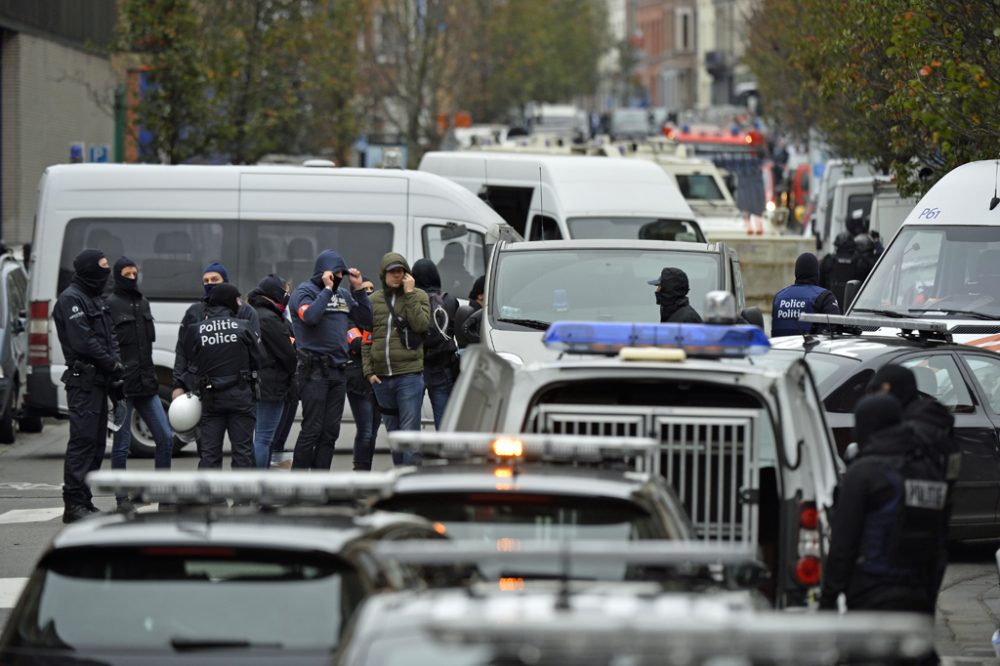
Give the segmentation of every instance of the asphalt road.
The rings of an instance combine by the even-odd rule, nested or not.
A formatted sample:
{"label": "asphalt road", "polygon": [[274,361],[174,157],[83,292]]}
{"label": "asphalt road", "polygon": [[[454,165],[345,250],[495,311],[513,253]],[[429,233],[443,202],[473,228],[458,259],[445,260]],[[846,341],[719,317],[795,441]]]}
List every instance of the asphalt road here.
{"label": "asphalt road", "polygon": [[[24,582],[41,552],[61,527],[61,481],[63,452],[69,429],[65,422],[47,421],[43,433],[21,435],[14,445],[0,445],[0,628],[4,624]],[[1000,591],[994,554],[1000,542],[973,542],[953,546],[936,616],[935,639],[943,663],[959,665],[984,664],[1000,665],[991,648],[991,635],[1000,625]],[[353,425],[344,423],[333,468],[348,471],[352,466],[350,451],[354,433]],[[193,450],[181,452],[174,462],[176,469],[195,469],[198,458]],[[375,469],[388,469],[392,463],[387,453],[378,453],[374,465]],[[102,509],[113,509],[115,500],[110,496],[97,496],[94,502]],[[152,460],[131,460],[129,465],[139,469],[152,469]],[[289,449],[297,433],[297,425],[289,438]]]}

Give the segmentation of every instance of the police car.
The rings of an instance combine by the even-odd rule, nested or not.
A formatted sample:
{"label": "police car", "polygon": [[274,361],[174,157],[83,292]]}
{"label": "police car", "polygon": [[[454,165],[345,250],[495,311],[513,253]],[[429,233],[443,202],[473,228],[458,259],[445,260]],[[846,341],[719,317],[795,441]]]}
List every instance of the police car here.
{"label": "police car", "polygon": [[708,244],[675,241],[584,240],[518,242],[500,241],[494,246],[486,279],[482,316],[481,343],[513,363],[526,363],[553,358],[558,355],[541,344],[541,334],[552,322],[567,320],[658,322],[660,316],[654,290],[647,282],[659,277],[662,269],[668,266],[684,270],[690,285],[689,302],[699,311],[707,292],[719,290],[732,294],[738,311],[746,306],[739,262],[735,252],[722,243]]}
{"label": "police car", "polygon": [[[500,436],[482,433],[399,432],[390,434],[390,445],[395,451],[419,454],[426,460],[422,467],[400,470],[390,492],[377,500],[375,509],[416,514],[432,522],[440,532],[451,539],[474,540],[490,545],[526,541],[546,543],[610,538],[622,543],[640,540],[693,540],[695,531],[674,492],[659,475],[625,467],[650,456],[657,442],[650,439],[608,438],[572,436]],[[550,566],[540,562],[532,574],[555,573]],[[494,579],[501,575],[500,570],[489,570]]]}
{"label": "police car", "polygon": [[[425,540],[439,536],[428,522],[416,517],[378,512],[359,515],[355,509],[324,505],[368,496],[391,481],[387,475],[178,472],[169,473],[97,472],[88,478],[95,491],[127,493],[137,500],[181,504],[184,512],[94,515],[64,528],[41,557],[0,637],[0,663],[206,663],[328,663],[342,628],[360,602],[372,593],[418,584],[409,571],[379,558],[372,548],[378,541],[417,538]],[[242,502],[252,498],[278,508],[265,513],[218,508],[218,503],[230,499]]]}
{"label": "police car", "polygon": [[[440,588],[382,594],[367,599],[349,626],[334,662],[340,666],[538,664],[761,664],[904,663],[924,657],[932,650],[932,619],[922,616],[902,614],[789,614],[763,609],[741,591],[720,589],[711,594],[648,589],[639,594],[632,587],[563,582],[548,587],[500,582],[475,584],[468,588]],[[654,560],[699,566],[724,561],[729,567],[740,566],[739,555],[689,549],[685,554],[673,548],[634,550],[630,548],[593,549],[588,555],[634,565]],[[410,563],[463,560],[462,548],[448,542],[426,549],[414,542],[379,549],[385,557],[397,556]],[[520,554],[515,550],[492,555],[501,561]],[[571,547],[565,556],[585,556]]]}
{"label": "police car", "polygon": [[[604,322],[556,322],[544,335],[550,349],[564,355],[562,359],[518,368],[485,348],[469,347],[442,423],[442,430],[457,432],[517,432],[653,438],[659,442],[651,470],[664,476],[681,499],[701,539],[736,541],[761,547],[772,574],[770,596],[778,606],[805,604],[815,597],[820,579],[827,517],[837,479],[838,458],[808,366],[802,360],[774,368],[723,362],[719,359],[766,354],[770,346],[762,330],[749,326],[674,324],[628,324]],[[734,317],[731,309],[722,319]]]}
{"label": "police car", "polygon": [[[854,409],[876,371],[889,363],[909,368],[915,373],[919,392],[940,402],[953,414],[955,421],[955,440],[961,451],[963,460],[959,477],[953,489],[953,509],[950,534],[952,538],[983,538],[1000,536],[1000,521],[994,509],[1000,499],[1000,354],[975,346],[953,343],[946,323],[923,320],[862,316],[843,317],[810,315],[805,319],[826,328],[824,334],[773,339],[771,353],[750,359],[753,363],[777,367],[802,358],[809,365],[822,398],[827,418],[841,454],[853,439]],[[899,331],[898,335],[858,334],[889,326]]]}

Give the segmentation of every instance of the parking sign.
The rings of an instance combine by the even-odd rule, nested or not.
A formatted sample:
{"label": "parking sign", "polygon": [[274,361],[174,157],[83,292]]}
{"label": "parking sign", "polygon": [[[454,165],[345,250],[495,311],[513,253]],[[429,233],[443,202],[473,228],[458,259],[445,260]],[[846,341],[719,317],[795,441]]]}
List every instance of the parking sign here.
{"label": "parking sign", "polygon": [[107,163],[109,160],[110,150],[110,146],[106,144],[93,144],[89,146],[89,157],[88,161],[94,163]]}

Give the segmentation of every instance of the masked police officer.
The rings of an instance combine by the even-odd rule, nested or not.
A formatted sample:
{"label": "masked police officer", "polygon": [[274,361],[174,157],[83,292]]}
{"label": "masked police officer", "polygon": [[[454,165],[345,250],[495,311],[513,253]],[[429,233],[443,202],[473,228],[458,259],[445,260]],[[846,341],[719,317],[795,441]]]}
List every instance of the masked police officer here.
{"label": "masked police officer", "polygon": [[253,443],[255,420],[257,381],[256,372],[261,366],[261,354],[257,337],[250,329],[249,323],[236,317],[240,306],[238,288],[229,284],[219,284],[213,289],[204,312],[205,319],[187,326],[183,343],[198,372],[198,384],[202,405],[199,447],[199,468],[221,468],[223,440],[227,431],[232,447],[232,468],[255,468]]}
{"label": "masked police officer", "polygon": [[124,368],[121,364],[111,316],[102,294],[111,272],[108,261],[101,250],[85,249],[73,260],[74,274],[70,284],[59,296],[53,311],[53,318],[67,367],[62,379],[66,387],[70,425],[70,434],[64,461],[63,497],[65,508],[62,522],[71,523],[99,510],[93,505],[92,495],[84,479],[89,472],[99,469],[105,453],[109,388],[113,381],[122,379]]}
{"label": "masked police officer", "polygon": [[772,308],[771,337],[802,335],[810,332],[811,328],[810,324],[801,324],[798,320],[800,315],[804,313],[841,314],[837,299],[832,292],[819,286],[819,263],[814,254],[807,252],[800,254],[795,263],[795,283],[781,290],[775,295]]}
{"label": "masked police officer", "polygon": [[834,242],[835,252],[826,255],[821,263],[820,278],[820,286],[833,292],[839,304],[846,305],[845,296],[847,282],[852,280],[859,279],[855,266],[855,242],[853,237],[846,231],[837,235]]}
{"label": "masked police officer", "polygon": [[918,441],[911,426],[903,423],[901,404],[891,395],[877,394],[864,397],[855,409],[855,433],[860,451],[840,480],[832,527],[831,547],[824,573],[820,607],[836,609],[838,595],[845,593],[848,609],[911,611],[934,614],[938,573],[941,568],[947,529],[947,484],[936,461]]}

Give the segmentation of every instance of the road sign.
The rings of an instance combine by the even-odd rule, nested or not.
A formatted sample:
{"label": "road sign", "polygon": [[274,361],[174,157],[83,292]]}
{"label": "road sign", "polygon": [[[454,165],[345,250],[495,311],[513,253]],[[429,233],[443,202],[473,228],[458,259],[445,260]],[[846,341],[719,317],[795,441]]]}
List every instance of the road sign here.
{"label": "road sign", "polygon": [[107,144],[94,144],[89,146],[88,157],[89,157],[88,161],[92,163],[105,163],[109,162],[110,154],[110,146]]}

